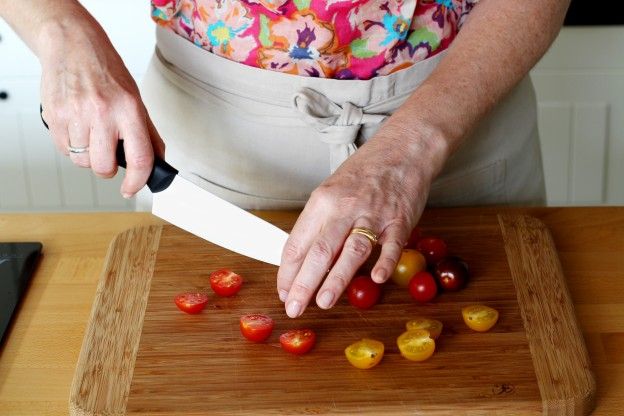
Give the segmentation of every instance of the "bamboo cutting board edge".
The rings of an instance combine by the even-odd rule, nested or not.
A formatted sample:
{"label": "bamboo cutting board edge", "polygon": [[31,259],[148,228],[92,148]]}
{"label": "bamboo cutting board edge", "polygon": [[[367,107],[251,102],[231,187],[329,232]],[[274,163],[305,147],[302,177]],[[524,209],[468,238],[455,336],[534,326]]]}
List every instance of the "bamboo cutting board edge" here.
{"label": "bamboo cutting board edge", "polygon": [[[515,287],[543,403],[545,414],[567,415],[588,414],[595,408],[596,385],[594,376],[590,368],[589,356],[574,311],[573,305],[551,234],[547,227],[537,218],[525,215],[498,215],[510,269]],[[542,305],[550,305],[544,309]]]}
{"label": "bamboo cutting board edge", "polygon": [[[117,235],[111,243],[105,261],[105,266],[99,281],[88,325],[86,330],[70,392],[69,408],[70,415],[81,416],[106,415],[124,415],[125,411],[143,324],[144,316],[163,225],[132,228]],[[123,282],[118,277],[122,275],[130,277]],[[120,260],[116,270],[114,260]],[[128,298],[136,300],[135,302],[127,302]]]}
{"label": "bamboo cutting board edge", "polygon": [[[588,414],[593,408],[595,400],[595,382],[589,366],[589,360],[582,336],[575,319],[573,307],[549,231],[539,220],[528,216],[499,215],[498,218],[508,254],[508,260],[520,305],[541,395],[544,414],[555,415]],[[97,291],[71,389],[69,406],[71,415],[120,415],[125,414],[150,286],[163,225],[131,229],[117,236],[111,244]],[[551,299],[556,306],[546,316],[536,313],[534,306],[540,306]],[[122,284],[116,277],[123,271],[130,272],[131,279]],[[130,295],[139,300],[128,307],[123,301]],[[520,250],[521,256],[509,256],[510,245]],[[121,259],[117,270],[113,265],[112,259]],[[105,333],[111,338],[108,342],[101,342]],[[147,250],[137,251],[142,242]],[[550,253],[541,252],[544,243]],[[526,306],[519,300],[530,302]],[[114,311],[107,315],[103,311]]]}

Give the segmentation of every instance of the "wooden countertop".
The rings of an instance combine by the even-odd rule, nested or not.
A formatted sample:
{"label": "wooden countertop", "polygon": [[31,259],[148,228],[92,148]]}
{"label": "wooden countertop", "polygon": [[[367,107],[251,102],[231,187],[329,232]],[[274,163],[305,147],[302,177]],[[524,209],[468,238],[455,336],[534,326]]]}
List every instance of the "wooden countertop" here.
{"label": "wooden countertop", "polygon": [[[41,241],[44,246],[44,256],[0,353],[0,415],[67,415],[69,390],[100,273],[109,243],[116,234],[130,227],[161,223],[157,218],[145,213],[95,213],[87,214],[0,214],[0,241]],[[501,211],[523,212],[540,218],[551,230],[585,338],[598,384],[597,415],[624,414],[624,207],[598,207],[594,208],[537,208],[523,209],[473,208],[485,214]],[[278,219],[297,215],[292,212],[264,212],[263,216],[268,219]]]}

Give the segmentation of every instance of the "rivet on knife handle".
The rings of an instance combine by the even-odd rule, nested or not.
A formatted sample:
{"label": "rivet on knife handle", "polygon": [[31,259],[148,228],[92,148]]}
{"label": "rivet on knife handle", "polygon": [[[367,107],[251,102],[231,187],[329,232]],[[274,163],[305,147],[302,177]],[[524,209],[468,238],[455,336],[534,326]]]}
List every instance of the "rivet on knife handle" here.
{"label": "rivet on knife handle", "polygon": [[[165,161],[155,156],[153,170],[152,171],[147,181],[147,185],[152,193],[160,192],[168,188],[178,172],[175,168],[170,165]],[[116,156],[117,164],[124,169],[127,166],[123,144],[123,140],[120,140],[116,150]]]}

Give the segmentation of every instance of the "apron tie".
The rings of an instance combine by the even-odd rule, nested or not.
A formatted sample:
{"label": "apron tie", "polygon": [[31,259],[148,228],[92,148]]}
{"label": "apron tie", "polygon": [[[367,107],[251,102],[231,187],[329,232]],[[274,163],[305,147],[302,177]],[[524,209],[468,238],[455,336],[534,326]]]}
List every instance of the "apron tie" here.
{"label": "apron tie", "polygon": [[320,140],[330,145],[330,168],[332,173],[350,156],[357,150],[355,143],[360,127],[364,124],[377,124],[383,122],[387,116],[382,114],[370,114],[365,112],[366,108],[361,108],[347,101],[341,106],[331,101],[324,95],[310,88],[304,88],[295,94],[293,100],[294,108],[299,112],[302,119],[308,124],[316,129],[321,135]]}

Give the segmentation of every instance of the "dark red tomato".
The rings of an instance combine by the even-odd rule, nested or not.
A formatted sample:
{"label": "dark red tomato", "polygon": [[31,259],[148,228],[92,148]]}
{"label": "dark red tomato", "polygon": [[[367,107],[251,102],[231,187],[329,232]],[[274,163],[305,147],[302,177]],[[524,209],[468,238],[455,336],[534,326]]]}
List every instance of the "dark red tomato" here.
{"label": "dark red tomato", "polygon": [[208,302],[208,295],[201,293],[187,293],[178,294],[174,299],[175,303],[180,310],[189,314],[196,314],[202,311],[205,307]]}
{"label": "dark red tomato", "polygon": [[311,350],[315,344],[316,340],[316,336],[314,331],[310,329],[299,329],[297,330],[290,330],[280,335],[280,343],[283,349],[288,352],[297,355],[301,355],[305,354]]}
{"label": "dark red tomato", "polygon": [[421,236],[421,231],[419,227],[415,227],[412,231],[407,243],[406,242],[405,248],[409,248],[416,249],[418,241],[420,240]]}
{"label": "dark red tomato", "polygon": [[434,269],[433,274],[437,280],[440,287],[446,291],[457,291],[463,288],[466,284],[469,277],[469,273],[467,265],[460,257],[446,257],[437,263]]}
{"label": "dark red tomato", "polygon": [[411,295],[417,302],[428,302],[434,299],[437,293],[437,285],[432,275],[427,272],[423,271],[414,275],[414,277],[410,280],[408,288]]}
{"label": "dark red tomato", "polygon": [[235,295],[241,288],[243,281],[241,276],[227,269],[222,269],[211,273],[209,278],[211,287],[216,294],[220,296],[227,297]]}
{"label": "dark red tomato", "polygon": [[434,237],[423,237],[418,241],[417,246],[417,250],[421,252],[425,257],[428,266],[432,267],[439,261],[446,257],[448,251],[446,243],[442,239]]}
{"label": "dark red tomato", "polygon": [[367,309],[378,303],[381,293],[381,285],[376,283],[368,276],[358,276],[352,280],[347,289],[347,295],[350,304],[361,309]]}
{"label": "dark red tomato", "polygon": [[249,340],[255,342],[263,342],[271,335],[274,325],[274,321],[268,316],[261,314],[248,314],[250,315],[245,315],[240,318],[240,329],[243,336]]}

